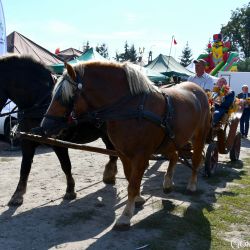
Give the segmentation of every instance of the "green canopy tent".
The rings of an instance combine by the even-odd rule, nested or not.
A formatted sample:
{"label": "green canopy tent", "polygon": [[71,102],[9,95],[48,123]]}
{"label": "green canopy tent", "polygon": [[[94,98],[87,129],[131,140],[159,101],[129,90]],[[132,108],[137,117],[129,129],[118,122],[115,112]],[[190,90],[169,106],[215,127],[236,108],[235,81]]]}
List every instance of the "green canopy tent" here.
{"label": "green canopy tent", "polygon": [[[107,59],[102,56],[96,51],[92,48],[90,48],[84,53],[80,56],[75,59],[68,62],[66,62],[73,65],[81,61],[97,60],[100,61],[107,61]],[[138,65],[134,65],[136,66],[140,69],[138,70],[142,70],[143,72],[152,82],[156,83],[160,82],[164,83],[168,82],[169,78],[169,77],[166,76],[148,68],[142,67]],[[62,63],[58,64],[54,64],[50,66],[55,74],[62,74],[64,69],[64,64]]]}
{"label": "green canopy tent", "polygon": [[[75,64],[81,61],[97,60],[100,61],[107,61],[107,59],[102,56],[96,51],[92,48],[86,50],[83,54],[75,59],[68,62],[67,63],[71,64]],[[62,63],[58,64],[56,64],[50,65],[50,67],[54,73],[58,74],[62,74],[64,69],[64,64]]]}
{"label": "green canopy tent", "polygon": [[141,67],[141,69],[146,76],[153,82],[157,85],[161,82],[163,84],[169,82],[169,77],[155,71],[144,67]]}
{"label": "green canopy tent", "polygon": [[162,74],[169,77],[177,76],[181,77],[182,80],[188,80],[186,79],[190,76],[195,74],[194,73],[188,70],[179,63],[172,57],[171,56],[167,56],[160,54],[159,56],[155,58],[152,62],[145,66],[145,68],[153,70]]}

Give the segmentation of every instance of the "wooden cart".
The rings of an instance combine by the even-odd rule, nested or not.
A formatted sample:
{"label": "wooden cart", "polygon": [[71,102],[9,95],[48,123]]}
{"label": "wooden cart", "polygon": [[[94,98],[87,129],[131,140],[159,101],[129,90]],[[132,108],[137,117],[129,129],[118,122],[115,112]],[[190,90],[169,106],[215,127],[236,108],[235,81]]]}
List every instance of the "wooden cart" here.
{"label": "wooden cart", "polygon": [[236,161],[239,159],[241,144],[241,133],[237,131],[238,126],[240,118],[239,119],[239,114],[235,114],[231,117],[226,113],[221,122],[220,126],[216,127],[217,128],[212,128],[211,135],[211,141],[208,146],[206,151],[205,158],[205,176],[210,177],[215,171],[218,164],[218,160],[219,154],[229,154],[231,161]]}

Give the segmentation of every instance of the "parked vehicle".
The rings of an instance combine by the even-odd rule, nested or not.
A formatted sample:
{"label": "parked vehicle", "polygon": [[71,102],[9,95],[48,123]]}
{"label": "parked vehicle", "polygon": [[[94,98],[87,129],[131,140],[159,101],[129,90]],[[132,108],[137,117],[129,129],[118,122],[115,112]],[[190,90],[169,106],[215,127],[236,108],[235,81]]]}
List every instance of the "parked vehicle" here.
{"label": "parked vehicle", "polygon": [[[8,141],[10,141],[10,132],[13,127],[13,126],[17,124],[17,113],[13,113],[13,114],[0,117],[0,135],[1,135]],[[12,111],[15,107],[16,106],[15,103],[11,102],[5,106],[2,110],[1,114],[7,113]],[[7,104],[9,101],[8,99]]]}

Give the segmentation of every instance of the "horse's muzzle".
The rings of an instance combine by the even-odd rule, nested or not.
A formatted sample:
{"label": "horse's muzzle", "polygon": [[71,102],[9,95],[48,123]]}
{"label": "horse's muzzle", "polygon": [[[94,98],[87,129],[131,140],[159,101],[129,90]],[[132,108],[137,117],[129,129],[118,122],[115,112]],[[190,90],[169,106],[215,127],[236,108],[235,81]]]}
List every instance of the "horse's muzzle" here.
{"label": "horse's muzzle", "polygon": [[67,122],[64,120],[60,120],[44,117],[40,125],[40,132],[38,129],[37,131],[43,134],[40,134],[47,137],[57,137],[62,131],[63,130],[67,128],[68,126]]}

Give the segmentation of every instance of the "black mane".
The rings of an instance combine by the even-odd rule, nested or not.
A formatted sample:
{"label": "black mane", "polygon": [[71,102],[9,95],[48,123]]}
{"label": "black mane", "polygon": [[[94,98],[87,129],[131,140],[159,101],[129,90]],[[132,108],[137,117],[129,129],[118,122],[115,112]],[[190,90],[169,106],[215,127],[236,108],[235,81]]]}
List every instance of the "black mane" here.
{"label": "black mane", "polygon": [[3,73],[7,71],[8,72],[11,70],[20,70],[24,71],[29,70],[31,74],[35,75],[39,74],[38,75],[42,77],[46,77],[53,72],[45,65],[44,64],[33,59],[32,57],[25,55],[17,56],[19,55],[11,55],[9,56],[5,56],[1,58],[0,59],[0,72]]}
{"label": "black mane", "polygon": [[20,107],[29,107],[35,104],[37,100],[48,93],[52,93],[51,92],[54,86],[54,82],[51,75],[51,70],[45,65],[35,60],[29,56],[9,55],[11,56],[5,56],[0,58],[0,91],[3,91],[7,97],[16,103]]}

